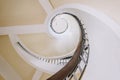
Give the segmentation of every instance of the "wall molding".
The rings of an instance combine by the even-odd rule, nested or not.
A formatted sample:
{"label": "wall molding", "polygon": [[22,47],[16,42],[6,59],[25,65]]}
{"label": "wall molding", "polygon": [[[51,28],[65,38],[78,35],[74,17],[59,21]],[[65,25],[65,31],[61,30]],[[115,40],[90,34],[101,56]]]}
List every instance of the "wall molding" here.
{"label": "wall molding", "polygon": [[22,80],[22,79],[18,73],[14,70],[12,66],[8,64],[6,60],[0,56],[0,73],[3,77],[5,80]]}
{"label": "wall molding", "polygon": [[34,25],[24,25],[12,26],[4,27],[0,27],[0,35],[4,35],[15,34],[24,34],[37,33],[47,33],[48,31],[47,30],[47,26],[46,26],[43,24],[38,24]]}

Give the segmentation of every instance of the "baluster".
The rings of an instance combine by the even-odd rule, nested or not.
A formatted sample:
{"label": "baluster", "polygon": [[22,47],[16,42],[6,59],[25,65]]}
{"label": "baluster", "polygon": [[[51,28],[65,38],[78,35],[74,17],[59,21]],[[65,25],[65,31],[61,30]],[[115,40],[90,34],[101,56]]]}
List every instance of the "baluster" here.
{"label": "baluster", "polygon": [[62,62],[60,58],[60,63],[59,63],[61,66]]}
{"label": "baluster", "polygon": [[52,59],[52,63],[54,64],[54,59]]}
{"label": "baluster", "polygon": [[48,59],[48,63],[50,63],[50,59]]}
{"label": "baluster", "polygon": [[83,70],[86,64],[83,62],[83,61],[82,59],[79,65],[81,68]]}
{"label": "baluster", "polygon": [[78,80],[74,72],[73,75],[74,80]]}
{"label": "baluster", "polygon": [[48,63],[48,59],[47,59],[44,61]]}
{"label": "baluster", "polygon": [[80,57],[86,66],[86,64],[87,64],[83,56],[80,55]]}
{"label": "baluster", "polygon": [[60,59],[58,59],[57,65],[61,64],[60,63]]}
{"label": "baluster", "polygon": [[69,76],[68,78],[67,76],[65,80],[69,80]]}
{"label": "baluster", "polygon": [[52,59],[50,59],[50,63],[52,63]]}
{"label": "baluster", "polygon": [[82,55],[84,59],[86,62],[87,64],[87,61],[88,55],[85,53]]}
{"label": "baluster", "polygon": [[79,62],[78,67],[81,74],[83,70],[82,69],[80,65],[80,64]]}
{"label": "baluster", "polygon": [[66,77],[66,80],[71,80],[73,76],[73,74],[71,74],[71,75]]}
{"label": "baluster", "polygon": [[55,64],[57,64],[57,59],[55,59]]}

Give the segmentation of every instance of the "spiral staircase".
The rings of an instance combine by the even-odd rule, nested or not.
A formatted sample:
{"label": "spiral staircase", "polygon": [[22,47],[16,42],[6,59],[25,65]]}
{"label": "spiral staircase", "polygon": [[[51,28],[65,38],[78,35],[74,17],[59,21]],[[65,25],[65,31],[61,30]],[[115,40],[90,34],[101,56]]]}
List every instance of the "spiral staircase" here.
{"label": "spiral staircase", "polygon": [[[73,78],[76,80],[81,79],[82,74],[83,76],[83,72],[84,72],[88,62],[89,52],[89,45],[88,38],[86,30],[83,26],[83,25],[77,16],[72,13],[69,12],[69,13],[64,10],[59,13],[52,15],[52,18],[50,18],[50,22],[48,22],[48,30],[47,34],[49,34],[53,39],[59,41],[55,43],[55,46],[59,42],[62,41],[62,43],[61,43],[63,46],[62,45],[63,49],[65,44],[65,47],[67,45],[69,44],[74,46],[75,45],[70,52],[66,52],[68,53],[61,56],[48,57],[42,56],[41,56],[33,52],[26,47],[22,42],[19,37],[15,34],[9,34],[9,36],[11,40],[12,44],[21,57],[26,61],[31,64],[36,68],[39,70],[42,70],[47,73],[53,74],[55,74],[48,79],[49,80],[62,80],[67,79],[69,80]],[[57,46],[60,49],[64,51],[61,47]],[[54,43],[52,44],[53,46],[54,44]],[[47,67],[48,65],[49,67],[49,68]],[[67,40],[69,39],[70,41]],[[79,78],[78,76],[79,73]],[[61,27],[62,25],[62,29]]]}
{"label": "spiral staircase", "polygon": [[[24,60],[36,69],[38,72],[34,75],[33,80],[39,80],[42,73],[40,72],[44,72],[53,75],[46,80],[81,80],[83,76],[86,71],[87,66],[89,62],[89,55],[93,55],[89,53],[91,48],[91,52],[95,53],[93,50],[94,44],[92,44],[92,40],[93,41],[95,41],[99,38],[95,38],[92,34],[93,34],[91,29],[87,26],[89,26],[94,29],[95,27],[95,30],[99,31],[100,28],[97,30],[95,26],[97,25],[104,26],[103,22],[108,21],[108,23],[104,24],[108,26],[111,22],[108,17],[104,15],[100,15],[95,11],[89,8],[82,5],[77,4],[77,5],[72,4],[63,6],[54,10],[53,7],[49,1],[50,0],[39,0],[40,3],[46,12],[47,12],[48,16],[45,21],[44,24],[28,25],[24,25],[20,27],[18,26],[13,26],[10,28],[6,27],[0,28],[0,34],[3,35],[9,35],[10,40],[14,48],[19,55]],[[24,43],[19,35],[20,34],[27,34],[30,33],[38,33],[47,35],[47,37],[53,42],[49,44],[46,44],[47,48],[44,49],[44,52],[41,52],[42,54],[38,54],[35,52],[29,49]],[[117,31],[111,27],[111,28],[115,33],[119,38],[119,31]],[[45,52],[46,53],[47,53],[52,55],[53,56],[44,55]],[[106,21],[105,19],[104,21],[102,17],[106,18]],[[96,45],[99,45],[98,42],[96,42]],[[52,54],[51,53],[57,53],[53,55]],[[114,25],[118,26],[119,25],[114,24]],[[89,38],[90,40],[91,42],[89,42]],[[98,14],[96,15],[93,14]],[[40,45],[42,44],[37,44]],[[92,16],[92,20],[91,18]],[[89,37],[90,35],[90,39]]]}

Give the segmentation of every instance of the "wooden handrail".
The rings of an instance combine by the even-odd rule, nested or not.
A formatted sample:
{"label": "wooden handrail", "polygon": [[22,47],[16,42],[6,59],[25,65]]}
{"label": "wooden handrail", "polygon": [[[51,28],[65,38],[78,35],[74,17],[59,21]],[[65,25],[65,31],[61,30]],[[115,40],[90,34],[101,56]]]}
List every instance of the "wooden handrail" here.
{"label": "wooden handrail", "polygon": [[81,60],[80,55],[82,54],[82,50],[84,42],[83,36],[84,36],[83,26],[82,25],[80,21],[75,15],[67,13],[64,14],[68,14],[71,15],[77,19],[80,26],[81,31],[82,35],[82,39],[81,41],[81,37],[79,42],[77,48],[73,56],[72,55],[72,59],[59,71],[53,75],[49,78],[46,80],[62,80],[67,79],[65,78],[70,76],[68,75],[71,75],[77,67],[79,63]]}
{"label": "wooden handrail", "polygon": [[59,71],[55,74],[46,80],[61,80],[65,79],[68,75],[72,73],[77,66],[81,58],[79,57],[81,53],[81,48],[82,46],[80,42],[79,44],[76,51],[75,52],[75,53],[70,61]]}

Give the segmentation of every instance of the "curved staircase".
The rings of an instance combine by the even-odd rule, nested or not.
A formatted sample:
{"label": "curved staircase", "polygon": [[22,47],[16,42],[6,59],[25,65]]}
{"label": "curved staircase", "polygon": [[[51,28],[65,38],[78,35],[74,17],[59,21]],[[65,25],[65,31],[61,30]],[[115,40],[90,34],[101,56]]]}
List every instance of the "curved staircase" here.
{"label": "curved staircase", "polygon": [[[102,61],[98,56],[100,56],[107,51],[111,54],[108,55],[112,55],[113,53],[108,51],[108,50],[104,47],[108,47],[111,49],[113,48],[108,46],[110,44],[116,47],[115,51],[116,53],[120,52],[117,49],[119,49],[117,44],[120,36],[119,33],[120,33],[119,26],[116,24],[108,17],[92,9],[82,5],[78,4],[73,4],[61,6],[61,7],[54,10],[52,6],[49,1],[50,0],[39,0],[44,9],[47,13],[48,15],[45,22],[43,24],[33,25],[28,25],[26,26],[24,25],[20,27],[16,26],[14,26],[10,28],[8,27],[0,28],[0,35],[9,35],[10,40],[12,44],[12,45],[16,51],[25,61],[31,65],[37,70],[36,74],[38,78],[32,79],[35,80],[39,80],[41,73],[42,72],[48,73],[53,75],[46,80],[81,80],[86,69],[87,71],[85,75],[86,77],[86,74],[89,78],[89,80],[93,80],[93,78],[89,77],[88,74],[87,73],[91,73],[89,70],[94,67],[97,63],[97,67],[95,69],[97,72],[98,68],[97,70],[98,67],[105,70],[98,62]],[[18,35],[21,34],[27,34],[30,33],[43,33],[49,36],[49,38],[55,43],[49,44],[49,49],[51,49],[55,54],[59,54],[61,55],[49,56],[44,55],[45,52],[47,53],[48,48],[44,49],[45,50],[43,54],[41,55],[33,51],[27,47],[27,46]],[[93,58],[88,61],[89,58],[89,54],[90,52]],[[107,56],[106,58],[102,55],[103,61],[109,58]],[[117,61],[113,59],[114,60],[109,62],[111,62],[115,64],[114,61]],[[107,45],[103,46],[105,41]],[[105,65],[109,64],[107,60]],[[115,72],[118,72],[117,68],[116,68]],[[112,69],[106,68],[107,70],[111,70]],[[116,30],[113,26],[117,27]],[[116,42],[112,43],[112,40]],[[88,79],[84,77],[85,80],[87,80]],[[53,52],[49,52],[48,54],[52,53]],[[114,35],[116,36],[114,38],[113,34]],[[86,68],[88,66],[87,65],[90,67]],[[97,62],[94,61],[97,60]],[[105,28],[107,27],[108,29]],[[108,35],[110,34],[111,36]],[[94,55],[92,54],[95,53]],[[88,64],[88,63],[89,62],[89,66]],[[90,51],[91,48],[91,52]]]}
{"label": "curved staircase", "polygon": [[[49,34],[53,35],[53,39],[61,40],[61,38],[67,39],[63,41],[66,41],[69,36],[75,41],[77,47],[73,49],[70,53],[68,53],[65,55],[60,56],[48,57],[41,56],[33,52],[26,47],[22,42],[17,35],[13,34],[10,34],[9,36],[13,46],[22,58],[34,67],[47,73],[54,74],[53,76],[48,79],[49,80],[56,80],[71,79],[73,76],[76,80],[78,79],[75,74],[79,72],[79,77],[80,79],[84,71],[86,66],[87,66],[89,54],[89,45],[87,33],[80,20],[74,14],[70,13],[63,12],[63,13],[58,14],[53,17],[50,23],[50,29],[51,28],[50,33],[52,29],[53,31],[54,32]],[[64,24],[67,24],[67,30],[61,33],[56,33],[51,27],[53,27],[53,25],[55,29],[59,31],[61,29],[56,29],[60,27],[60,26],[64,26]],[[63,23],[61,22],[61,24],[57,25],[57,28],[55,25],[56,23],[56,22],[52,25],[54,21],[53,20],[59,21],[60,18],[60,21],[62,16],[62,19],[66,20],[67,23]],[[63,46],[66,44],[62,44]],[[56,19],[57,16],[57,20]],[[58,21],[57,23],[59,23]],[[48,67],[49,65],[49,69]],[[77,42],[78,41],[80,42]],[[64,73],[66,74],[63,74]]]}

